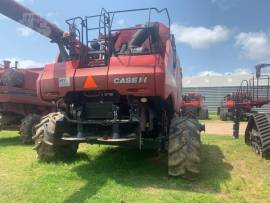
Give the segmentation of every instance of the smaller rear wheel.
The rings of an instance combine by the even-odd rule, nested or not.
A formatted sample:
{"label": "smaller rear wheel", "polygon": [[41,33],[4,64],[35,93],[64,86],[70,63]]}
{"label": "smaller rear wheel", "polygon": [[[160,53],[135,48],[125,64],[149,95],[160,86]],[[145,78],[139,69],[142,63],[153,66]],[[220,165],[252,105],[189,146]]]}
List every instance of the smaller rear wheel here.
{"label": "smaller rear wheel", "polygon": [[40,160],[49,162],[51,161],[62,160],[66,160],[72,158],[76,154],[78,147],[78,143],[72,142],[65,142],[58,139],[57,140],[56,129],[57,121],[61,121],[63,119],[63,115],[59,112],[54,112],[56,113],[51,113],[41,119],[41,122],[37,125],[35,127],[35,134],[33,138],[35,143],[35,147],[33,148],[37,151],[38,159]]}
{"label": "smaller rear wheel", "polygon": [[201,108],[199,114],[199,119],[205,120],[209,118],[208,111],[208,109],[206,108]]}
{"label": "smaller rear wheel", "polygon": [[227,110],[226,112],[224,108],[221,108],[220,111],[220,120],[223,121],[227,121],[228,120],[227,115]]}
{"label": "smaller rear wheel", "polygon": [[40,121],[40,116],[35,114],[32,114],[28,115],[23,119],[21,124],[20,127],[20,137],[23,143],[28,144],[32,143],[34,141],[32,140],[33,134],[33,130],[34,126],[38,124]]}

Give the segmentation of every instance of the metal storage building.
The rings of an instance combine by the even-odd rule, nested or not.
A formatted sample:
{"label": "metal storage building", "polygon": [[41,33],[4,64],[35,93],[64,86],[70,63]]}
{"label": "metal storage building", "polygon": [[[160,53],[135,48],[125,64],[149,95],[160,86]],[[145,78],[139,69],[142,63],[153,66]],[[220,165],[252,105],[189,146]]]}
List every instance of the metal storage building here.
{"label": "metal storage building", "polygon": [[[203,102],[207,105],[210,112],[215,112],[217,111],[217,107],[220,106],[220,105],[223,100],[224,96],[233,92],[236,92],[240,85],[242,80],[247,80],[253,77],[253,75],[248,74],[244,74],[238,75],[234,74],[232,75],[204,76],[184,77],[183,80],[183,87],[184,93],[192,92],[201,93],[205,98],[205,102]],[[270,105],[266,105],[259,109],[257,110],[260,112],[270,112]]]}

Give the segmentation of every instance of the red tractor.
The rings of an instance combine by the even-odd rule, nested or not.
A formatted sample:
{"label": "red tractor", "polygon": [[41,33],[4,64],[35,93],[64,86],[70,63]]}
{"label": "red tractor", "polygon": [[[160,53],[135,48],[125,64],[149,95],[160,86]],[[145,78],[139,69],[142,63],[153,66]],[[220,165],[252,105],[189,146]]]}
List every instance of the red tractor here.
{"label": "red tractor", "polygon": [[[99,15],[72,18],[66,21],[69,27],[69,32],[64,32],[44,19],[12,0],[1,0],[0,5],[0,12],[22,24],[24,16],[32,15],[32,22],[23,24],[49,38],[59,46],[60,53],[58,59],[55,63],[46,65],[37,81],[39,97],[44,101],[56,103],[65,107],[42,118],[41,122],[36,127],[36,133],[34,137],[36,151],[39,159],[47,161],[74,156],[77,151],[79,143],[101,144],[138,147],[139,149],[150,148],[158,150],[168,149],[168,174],[174,176],[178,176],[188,172],[199,173],[200,151],[200,132],[203,128],[196,119],[183,116],[181,112],[182,88],[182,69],[177,55],[174,37],[170,31],[170,19],[167,9],[158,10],[154,8],[107,12],[104,8]],[[146,23],[121,29],[114,28],[114,20],[116,15],[123,12],[131,14],[135,12],[147,12]],[[152,21],[153,14],[164,14],[168,20],[167,25]],[[93,22],[98,22],[96,26]]]}
{"label": "red tractor", "polygon": [[23,143],[31,143],[33,134],[32,133],[32,129],[36,124],[40,122],[41,115],[45,115],[52,111],[52,104],[42,101],[37,95],[36,85],[36,81],[43,68],[19,69],[17,67],[17,62],[15,67],[10,67],[10,61],[4,61],[4,65],[0,70],[0,126],[1,130],[7,130],[20,129],[20,136]]}
{"label": "red tractor", "polygon": [[188,94],[184,94],[183,97],[181,104],[182,109],[184,114],[191,114],[200,119],[204,120],[209,118],[208,112],[208,108],[203,103],[204,98],[201,94],[197,93],[186,93]]}

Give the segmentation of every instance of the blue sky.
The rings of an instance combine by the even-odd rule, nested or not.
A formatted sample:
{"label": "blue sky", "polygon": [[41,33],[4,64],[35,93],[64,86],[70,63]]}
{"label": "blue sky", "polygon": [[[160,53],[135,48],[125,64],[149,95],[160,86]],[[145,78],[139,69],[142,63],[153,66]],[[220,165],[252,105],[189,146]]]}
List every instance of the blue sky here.
{"label": "blue sky", "polygon": [[[155,0],[138,0],[134,1],[116,0],[75,0],[67,0],[63,1],[49,0],[44,1],[38,0],[18,0],[18,1],[49,20],[53,22],[63,29],[68,28],[64,22],[69,17],[91,15],[99,13],[102,6],[108,10],[116,10],[147,7],[168,8],[171,16],[172,26],[172,31],[175,35],[177,43],[177,47],[185,76],[198,75],[215,75],[231,73],[233,74],[240,73],[253,72],[253,68],[255,64],[265,62],[270,62],[270,28],[268,16],[269,16],[270,1],[266,0]],[[49,43],[49,40],[35,33],[31,32],[20,25],[10,20],[0,16],[1,35],[0,40],[1,50],[0,59],[17,59],[21,61],[21,66],[40,66],[45,63],[49,63],[53,61],[57,53],[57,48],[55,44]],[[134,16],[130,15],[120,17],[116,22],[122,26],[129,25],[137,19],[142,24],[145,20],[140,16]]]}

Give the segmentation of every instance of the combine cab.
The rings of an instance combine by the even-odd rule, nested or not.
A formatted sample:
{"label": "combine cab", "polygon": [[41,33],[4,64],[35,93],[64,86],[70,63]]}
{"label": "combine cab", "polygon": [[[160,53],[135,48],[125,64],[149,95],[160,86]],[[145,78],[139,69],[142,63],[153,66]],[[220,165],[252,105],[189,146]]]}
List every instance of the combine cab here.
{"label": "combine cab", "polygon": [[181,103],[182,111],[183,109],[183,114],[190,114],[200,119],[204,120],[209,118],[208,112],[208,108],[203,103],[204,98],[201,94],[195,93],[186,93],[188,94],[184,94],[183,99]]}
{"label": "combine cab", "polygon": [[40,120],[41,115],[49,113],[52,109],[52,105],[39,99],[37,96],[36,81],[39,75],[42,72],[43,68],[23,69],[18,69],[16,63],[16,66],[12,68],[9,61],[4,61],[4,65],[0,70],[0,129],[5,130],[20,129],[20,135],[23,143],[32,143],[32,129]]}
{"label": "combine cab", "polygon": [[[60,55],[56,63],[46,65],[43,72],[37,81],[39,98],[48,102],[53,102],[66,107],[60,111],[51,113],[44,117],[36,127],[35,146],[39,159],[49,161],[61,158],[67,158],[76,154],[79,143],[114,145],[136,147],[140,149],[149,148],[157,150],[168,150],[168,175],[177,176],[182,175],[188,172],[199,173],[200,132],[203,128],[196,119],[181,115],[180,111],[182,96],[182,70],[177,55],[174,37],[170,31],[170,19],[167,9],[148,8],[131,10],[108,12],[103,8],[99,15],[72,18],[66,21],[69,26],[69,31],[65,33],[40,17],[34,17],[51,29],[50,32],[40,32],[40,23],[24,24],[32,29],[37,31],[57,43],[60,49]],[[120,29],[114,28],[114,18],[120,13],[127,13],[131,15],[135,12],[147,12],[147,18],[142,24]],[[9,17],[19,22],[26,13],[37,16],[28,9],[11,0],[2,0],[0,4],[0,12]],[[164,23],[152,21],[152,14],[166,16],[168,21]],[[11,10],[16,7],[16,14]]]}

